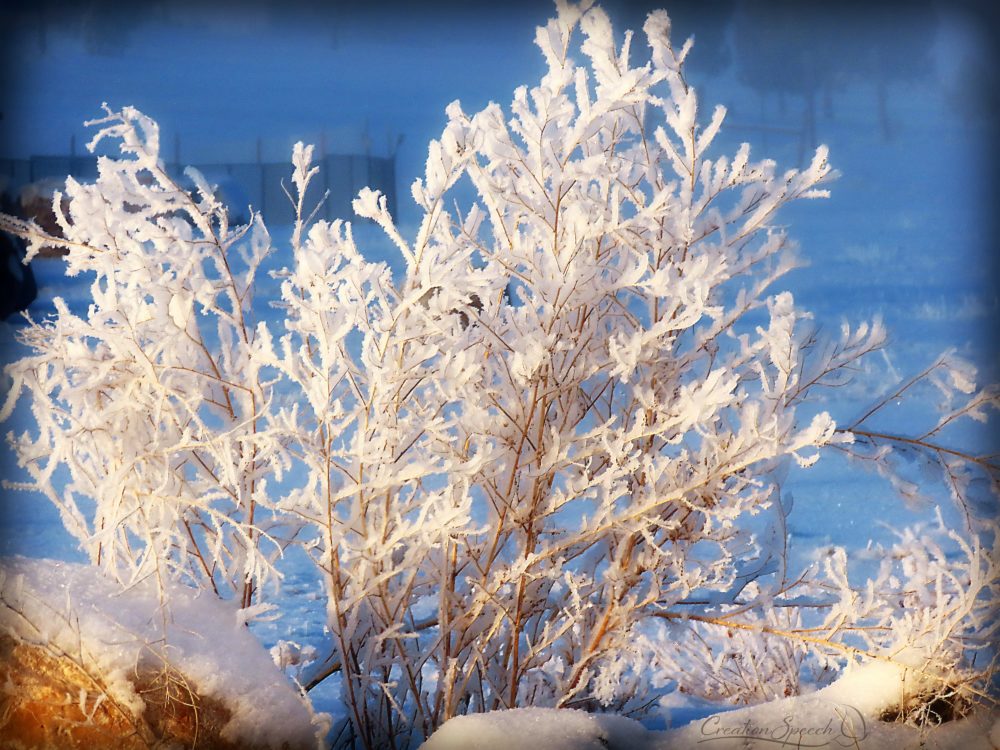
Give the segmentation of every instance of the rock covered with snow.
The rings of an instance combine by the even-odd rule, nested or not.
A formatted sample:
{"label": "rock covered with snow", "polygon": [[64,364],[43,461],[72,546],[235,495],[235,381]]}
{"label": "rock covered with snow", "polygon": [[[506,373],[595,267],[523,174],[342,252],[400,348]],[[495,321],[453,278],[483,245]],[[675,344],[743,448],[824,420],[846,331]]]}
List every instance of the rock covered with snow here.
{"label": "rock covered with snow", "polygon": [[[121,720],[139,735],[163,740],[187,721],[196,736],[217,729],[217,747],[300,748],[316,746],[317,731],[324,731],[323,717],[314,717],[304,700],[249,631],[234,604],[169,582],[163,599],[154,581],[145,581],[123,591],[119,585],[102,577],[94,567],[56,561],[16,557],[0,560],[0,636],[5,640],[2,669],[17,689],[0,697],[8,714],[34,690],[44,703],[75,706],[81,715],[75,718],[63,711],[60,717],[72,725],[94,723],[94,717],[110,705]],[[39,664],[58,672],[46,685],[38,681]],[[182,714],[190,703],[198,706],[189,722]]]}

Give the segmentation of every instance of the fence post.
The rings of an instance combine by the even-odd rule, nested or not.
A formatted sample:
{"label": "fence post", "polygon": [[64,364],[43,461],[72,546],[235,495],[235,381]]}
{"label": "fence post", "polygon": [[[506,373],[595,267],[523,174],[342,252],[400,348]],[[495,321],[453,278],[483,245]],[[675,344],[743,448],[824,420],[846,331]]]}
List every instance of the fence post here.
{"label": "fence post", "polygon": [[256,158],[257,166],[260,177],[260,213],[266,216],[266,195],[265,172],[262,160],[262,144],[261,137],[258,136],[256,142]]}
{"label": "fence post", "polygon": [[323,191],[324,219],[329,221],[331,211],[330,207],[329,184],[329,171],[327,161],[327,138],[325,128],[321,131],[320,142],[320,157]]}

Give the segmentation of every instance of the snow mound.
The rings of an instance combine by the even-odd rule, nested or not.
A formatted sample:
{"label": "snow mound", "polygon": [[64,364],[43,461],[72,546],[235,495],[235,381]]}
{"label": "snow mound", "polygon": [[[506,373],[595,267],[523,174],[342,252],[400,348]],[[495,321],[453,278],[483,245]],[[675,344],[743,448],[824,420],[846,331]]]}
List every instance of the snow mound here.
{"label": "snow mound", "polygon": [[852,747],[876,749],[915,750],[919,748],[991,750],[994,746],[989,737],[990,723],[996,717],[984,709],[964,719],[921,728],[898,722],[886,722],[878,719],[884,712],[899,706],[901,696],[920,694],[937,682],[906,665],[920,663],[919,653],[896,654],[897,663],[874,661],[849,669],[831,685],[813,693],[768,702],[707,717],[670,732],[663,747],[709,746],[720,750],[764,748],[777,745],[796,747]]}
{"label": "snow mound", "polygon": [[522,747],[537,750],[640,750],[649,746],[652,735],[658,734],[646,729],[636,721],[614,714],[591,714],[580,710],[537,708],[518,708],[513,710],[458,716],[448,721],[426,742],[421,746],[422,750],[515,750]]}
{"label": "snow mound", "polygon": [[874,750],[916,750],[926,748],[938,750],[1000,750],[1000,719],[995,711],[980,710],[962,719],[926,728],[880,721],[877,716],[898,703],[902,692],[921,689],[924,681],[902,665],[876,661],[847,671],[839,680],[817,692],[710,715],[668,731],[649,731],[636,721],[614,715],[588,714],[582,711],[545,708],[526,708],[457,717],[447,722],[422,746],[422,750],[666,750],[677,748],[704,747],[714,750],[761,750],[777,747],[804,748],[827,748],[846,747]]}
{"label": "snow mound", "polygon": [[220,702],[231,714],[220,735],[232,743],[251,743],[255,747],[314,747],[326,717],[315,717],[297,690],[277,668],[267,653],[244,625],[241,613],[232,602],[223,602],[207,593],[168,583],[162,600],[153,580],[123,590],[93,567],[52,560],[12,557],[0,559],[0,634],[66,656],[100,678],[110,697],[140,717],[146,708],[130,679],[140,670],[159,665],[179,672],[197,695]]}

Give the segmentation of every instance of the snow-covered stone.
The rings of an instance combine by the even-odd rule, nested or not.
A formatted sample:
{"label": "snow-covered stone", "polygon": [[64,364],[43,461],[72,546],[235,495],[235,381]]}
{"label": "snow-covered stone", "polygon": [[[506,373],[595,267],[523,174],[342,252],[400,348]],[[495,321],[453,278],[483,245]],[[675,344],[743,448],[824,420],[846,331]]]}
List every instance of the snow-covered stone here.
{"label": "snow-covered stone", "polygon": [[[26,747],[48,747],[57,735],[65,747],[127,747],[126,736],[118,736],[119,744],[108,744],[121,729],[146,740],[191,742],[199,735],[213,747],[266,748],[315,748],[318,730],[326,729],[322,717],[314,718],[306,703],[243,623],[233,603],[168,582],[162,599],[153,581],[140,582],[125,590],[91,566],[17,557],[0,560],[0,669],[7,686],[0,699],[8,724],[0,718],[0,735],[21,732]],[[35,729],[16,717],[42,712]],[[70,739],[81,731],[88,736],[82,740]],[[95,733],[95,725],[102,722],[104,734]],[[32,736],[23,736],[24,727],[29,727]]]}

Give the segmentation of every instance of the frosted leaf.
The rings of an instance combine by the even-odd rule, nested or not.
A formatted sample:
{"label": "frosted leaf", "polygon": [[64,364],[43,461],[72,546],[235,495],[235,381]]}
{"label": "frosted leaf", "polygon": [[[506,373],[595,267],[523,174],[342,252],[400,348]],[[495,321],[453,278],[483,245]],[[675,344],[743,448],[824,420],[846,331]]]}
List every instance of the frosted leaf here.
{"label": "frosted leaf", "polygon": [[293,147],[292,163],[294,168],[292,175],[292,180],[300,194],[305,194],[307,186],[312,177],[319,172],[319,167],[311,167],[314,148],[312,145],[305,146],[300,140]]}
{"label": "frosted leaf", "polygon": [[168,306],[168,312],[175,326],[181,330],[185,330],[192,315],[194,300],[189,294],[178,293],[171,296]]}

